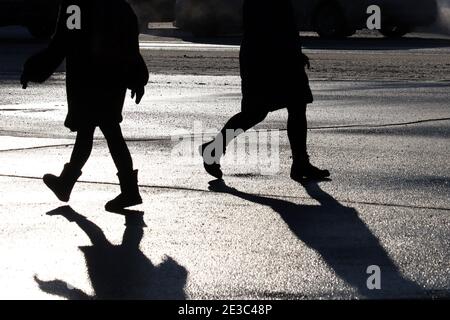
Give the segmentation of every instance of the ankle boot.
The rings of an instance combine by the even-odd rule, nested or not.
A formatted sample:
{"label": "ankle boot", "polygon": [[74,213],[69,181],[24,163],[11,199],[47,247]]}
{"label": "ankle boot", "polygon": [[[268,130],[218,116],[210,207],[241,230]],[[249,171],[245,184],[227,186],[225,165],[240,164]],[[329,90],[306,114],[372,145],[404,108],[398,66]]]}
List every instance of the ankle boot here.
{"label": "ankle boot", "polygon": [[46,185],[57,197],[60,201],[67,202],[70,200],[70,196],[74,186],[76,182],[82,173],[81,171],[72,167],[70,163],[65,165],[63,170],[59,177],[51,174],[46,174],[43,178],[43,180]]}
{"label": "ankle boot", "polygon": [[327,170],[323,170],[316,167],[311,164],[308,157],[304,157],[306,158],[298,159],[294,158],[293,165],[292,165],[290,177],[295,181],[300,182],[304,179],[319,180],[329,178],[331,173]]}
{"label": "ankle boot", "polygon": [[[199,149],[200,155],[202,156],[203,160],[203,164],[205,169],[207,173],[214,177],[218,179],[222,179],[223,175],[223,173],[221,169],[220,160],[221,154],[216,153],[216,149],[213,149],[209,155],[211,159],[207,160],[208,154],[206,150],[210,145],[215,143],[215,140],[213,140],[200,146]],[[210,160],[215,160],[213,161]]]}
{"label": "ankle boot", "polygon": [[110,201],[105,205],[105,210],[114,212],[125,209],[125,208],[137,205],[142,204],[142,199],[139,192],[138,181],[138,169],[130,172],[121,172],[117,173],[120,183],[121,194],[114,199]]}

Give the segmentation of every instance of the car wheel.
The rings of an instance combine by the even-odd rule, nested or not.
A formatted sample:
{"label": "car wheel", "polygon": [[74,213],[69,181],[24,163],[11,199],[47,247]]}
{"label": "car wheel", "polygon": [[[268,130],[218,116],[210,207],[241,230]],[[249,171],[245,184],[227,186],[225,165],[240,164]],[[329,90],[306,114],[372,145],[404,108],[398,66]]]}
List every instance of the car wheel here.
{"label": "car wheel", "polygon": [[327,3],[320,5],[317,9],[315,13],[314,24],[314,28],[317,33],[322,37],[327,38],[334,38],[345,37],[350,34],[349,30],[346,25],[345,17],[339,5],[333,2],[327,2]]}
{"label": "car wheel", "polygon": [[347,29],[346,29],[343,35],[345,37],[349,37],[353,36],[356,32],[358,30],[350,28],[349,28]]}
{"label": "car wheel", "polygon": [[214,36],[218,34],[218,24],[216,15],[214,9],[207,1],[201,0],[192,0],[189,7],[185,9],[185,21],[186,29],[192,32],[195,37],[205,37]]}
{"label": "car wheel", "polygon": [[400,38],[407,34],[410,31],[408,27],[404,26],[386,25],[385,25],[380,29],[380,33],[386,37],[391,38]]}
{"label": "car wheel", "polygon": [[217,36],[218,34],[217,26],[215,24],[211,24],[204,22],[206,23],[196,23],[196,24],[192,26],[191,31],[195,38],[196,37],[210,37]]}

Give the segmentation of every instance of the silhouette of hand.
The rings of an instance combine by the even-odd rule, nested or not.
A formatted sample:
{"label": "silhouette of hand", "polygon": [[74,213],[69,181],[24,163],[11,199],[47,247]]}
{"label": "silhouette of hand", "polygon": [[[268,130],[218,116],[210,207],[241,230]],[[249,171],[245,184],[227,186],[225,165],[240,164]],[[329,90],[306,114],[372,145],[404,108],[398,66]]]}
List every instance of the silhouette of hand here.
{"label": "silhouette of hand", "polygon": [[29,80],[28,79],[28,75],[27,77],[26,73],[23,73],[21,77],[20,82],[21,84],[23,89],[27,89]]}
{"label": "silhouette of hand", "polygon": [[304,63],[304,66],[306,66],[308,70],[309,70],[311,66],[309,57],[307,55],[303,54],[302,55]]}
{"label": "silhouette of hand", "polygon": [[131,90],[131,97],[133,100],[136,96],[136,104],[139,104],[141,101],[145,93],[145,88],[143,87],[139,87]]}

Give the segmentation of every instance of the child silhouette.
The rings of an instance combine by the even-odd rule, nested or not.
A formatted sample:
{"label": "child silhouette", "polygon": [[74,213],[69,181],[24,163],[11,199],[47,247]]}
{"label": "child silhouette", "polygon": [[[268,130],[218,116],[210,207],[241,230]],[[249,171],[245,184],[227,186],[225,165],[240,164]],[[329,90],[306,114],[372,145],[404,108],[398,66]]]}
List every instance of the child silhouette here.
{"label": "child silhouette", "polygon": [[117,168],[121,191],[120,195],[106,204],[105,208],[110,212],[143,203],[138,188],[138,171],[134,170],[131,156],[121,131],[122,111],[127,89],[131,89],[131,95],[138,105],[144,94],[149,75],[147,68],[139,51],[139,35],[137,18],[132,9],[125,0],[62,0],[56,31],[48,47],[28,60],[25,65],[21,79],[22,86],[25,90],[30,82],[42,83],[47,80],[66,58],[66,83],[68,106],[68,113],[64,125],[77,135],[70,162],[66,164],[60,176],[45,175],[43,181],[61,201],[68,202],[74,185],[82,173],[81,170],[89,158],[92,148],[95,128],[99,127],[106,139],[112,157]]}

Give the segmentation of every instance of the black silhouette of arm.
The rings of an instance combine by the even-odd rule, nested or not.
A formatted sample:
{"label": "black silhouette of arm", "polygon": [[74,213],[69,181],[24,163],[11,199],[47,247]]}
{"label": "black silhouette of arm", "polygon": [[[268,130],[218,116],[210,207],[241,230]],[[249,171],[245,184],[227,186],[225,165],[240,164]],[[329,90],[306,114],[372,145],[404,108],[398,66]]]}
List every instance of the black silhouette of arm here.
{"label": "black silhouette of arm", "polygon": [[64,5],[61,4],[55,33],[52,38],[52,39],[47,48],[31,57],[25,63],[21,79],[21,83],[24,89],[26,88],[29,82],[43,83],[50,77],[64,60],[66,53],[65,42],[66,30],[64,9]]}
{"label": "black silhouette of arm", "polygon": [[128,49],[128,65],[130,66],[129,71],[127,77],[127,87],[131,90],[135,90],[140,89],[146,86],[148,82],[149,78],[149,72],[145,62],[140,52],[139,41],[139,27],[137,18],[130,6],[129,8],[127,18],[128,29],[130,34],[128,38],[129,40],[127,45]]}

